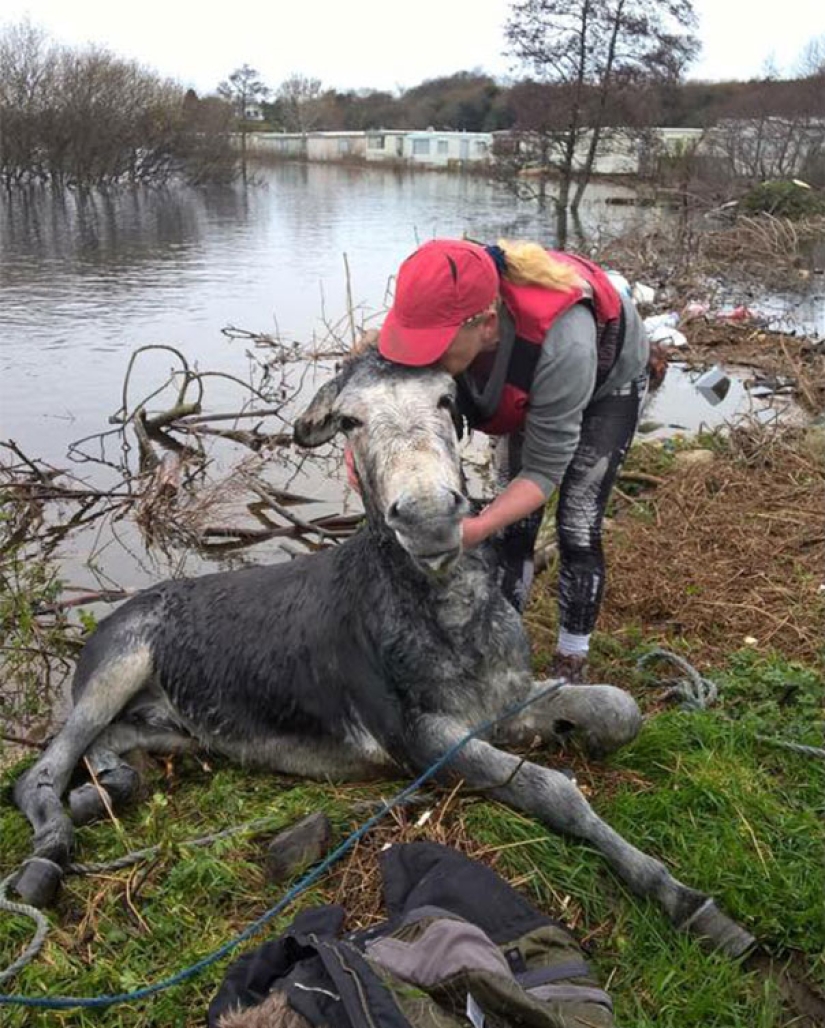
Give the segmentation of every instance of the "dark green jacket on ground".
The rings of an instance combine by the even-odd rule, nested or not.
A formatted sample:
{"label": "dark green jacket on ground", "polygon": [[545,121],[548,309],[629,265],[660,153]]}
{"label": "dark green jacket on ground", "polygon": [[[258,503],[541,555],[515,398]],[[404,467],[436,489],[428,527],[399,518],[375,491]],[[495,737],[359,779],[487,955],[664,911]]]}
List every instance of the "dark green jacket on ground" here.
{"label": "dark green jacket on ground", "polygon": [[338,907],[315,908],[299,915],[285,934],[251,952],[232,965],[209,1011],[209,1028],[297,1028],[304,1025],[326,1028],[512,1028],[613,1028],[612,1005],[609,996],[599,988],[575,940],[566,929],[537,910],[491,870],[453,850],[431,843],[416,843],[392,847],[380,857],[388,920],[371,929],[340,936],[345,911]]}

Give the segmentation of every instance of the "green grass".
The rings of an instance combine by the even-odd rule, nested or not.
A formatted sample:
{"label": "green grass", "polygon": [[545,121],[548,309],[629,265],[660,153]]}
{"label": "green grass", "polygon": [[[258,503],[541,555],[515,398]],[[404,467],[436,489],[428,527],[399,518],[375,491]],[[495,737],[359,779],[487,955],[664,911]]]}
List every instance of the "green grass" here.
{"label": "green grass", "polygon": [[[812,670],[742,650],[719,671],[722,705],[704,713],[665,711],[648,720],[638,740],[610,762],[605,793],[596,787],[591,799],[597,811],[638,846],[664,859],[678,878],[709,893],[777,955],[801,954],[810,980],[825,985],[825,876],[823,872],[823,765],[819,762],[758,743],[756,733],[817,742],[816,718],[822,682]],[[329,812],[339,840],[349,830],[351,805],[363,796],[389,796],[389,785],[334,788],[322,784],[290,782],[218,764],[210,770],[190,760],[178,763],[172,781],[153,771],[149,797],[122,818],[120,832],[111,823],[87,827],[79,833],[79,860],[104,860],[132,848],[163,841],[165,849],[132,900],[142,922],[130,911],[124,895],[129,872],[117,872],[117,880],[71,878],[51,922],[54,926],[41,957],[12,983],[11,992],[92,995],[136,988],[166,976],[209,953],[276,902],[287,886],[267,886],[262,871],[263,841],[253,838],[229,839],[202,851],[179,847],[180,841],[271,813],[274,828],[319,807]],[[545,910],[572,921],[591,943],[595,965],[615,998],[618,1024],[681,1028],[767,1028],[788,1023],[775,986],[674,931],[655,906],[633,898],[588,847],[549,835],[534,821],[490,802],[468,796],[457,808],[473,838],[499,851],[497,866]],[[38,1014],[5,1007],[1,1023],[11,1026],[132,1026],[198,1024],[227,964],[227,959],[191,983],[137,1004],[88,1013],[73,1011]],[[7,873],[27,852],[30,833],[5,792],[0,810],[0,872]],[[5,915],[0,922],[0,965],[11,961],[28,938],[29,922]],[[264,936],[288,922],[297,909],[322,899],[318,886],[282,916]],[[146,869],[138,869],[132,882],[134,889]]]}
{"label": "green grass", "polygon": [[[632,689],[650,715],[638,740],[603,768],[580,769],[595,809],[632,842],[662,859],[678,878],[709,893],[779,958],[795,956],[801,974],[825,989],[824,763],[759,742],[759,735],[822,746],[822,676],[784,656],[741,649],[709,673],[720,685],[720,705],[704,713],[656,712],[658,666],[637,673],[634,661],[650,647],[642,626],[627,626],[619,638],[596,635],[592,661],[595,675]],[[68,879],[57,908],[48,914],[52,928],[40,957],[0,991],[28,994],[89,996],[131,990],[163,979],[213,952],[277,902],[291,883],[268,885],[263,874],[264,837],[237,836],[201,850],[182,846],[186,840],[265,816],[272,817],[272,832],[313,810],[327,811],[339,842],[357,822],[350,814],[357,800],[390,796],[402,783],[343,787],[275,778],[214,762],[212,768],[191,759],[176,761],[171,778],[156,766],[148,775],[146,797],[119,820],[79,831],[77,860],[101,862],[142,846],[163,844],[157,861],[108,875]],[[596,967],[615,999],[617,1024],[642,1028],[778,1028],[792,1022],[775,985],[673,930],[656,906],[633,898],[589,847],[550,835],[534,821],[488,801],[469,796],[451,805],[444,820],[463,818],[463,831],[496,853],[497,867],[546,911],[571,923],[589,944]],[[2,1028],[139,1028],[199,1025],[232,956],[189,982],[143,1002],[95,1011],[36,1012],[0,1007]],[[44,594],[55,587],[46,567],[19,562],[0,620],[24,684],[19,705],[4,712],[14,716],[40,711],[39,669],[26,663],[28,594]],[[11,872],[30,850],[30,828],[11,803],[10,786],[23,764],[0,778],[0,878]],[[31,936],[32,924],[19,916],[0,914],[0,969],[10,964]],[[528,620],[537,645],[536,670],[545,667],[556,616],[549,603],[532,607]],[[247,947],[283,928],[300,908],[329,900],[322,880]],[[666,447],[650,448],[642,468],[665,473],[673,455]],[[690,641],[680,640],[680,651],[690,659]],[[433,822],[419,831],[426,838]]]}

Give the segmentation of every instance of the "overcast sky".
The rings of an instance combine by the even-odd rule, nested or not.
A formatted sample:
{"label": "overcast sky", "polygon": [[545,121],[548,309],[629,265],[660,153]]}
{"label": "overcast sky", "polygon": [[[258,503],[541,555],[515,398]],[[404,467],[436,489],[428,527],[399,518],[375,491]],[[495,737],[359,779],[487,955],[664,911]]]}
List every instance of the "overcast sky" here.
{"label": "overcast sky", "polygon": [[[0,24],[27,16],[61,42],[79,44],[93,41],[145,64],[201,92],[211,91],[231,70],[244,62],[256,67],[269,85],[276,86],[293,71],[321,79],[324,85],[341,89],[367,87],[390,89],[414,85],[427,78],[479,67],[498,76],[515,71],[501,52],[508,0],[414,0],[408,5],[386,0],[246,0],[236,3],[210,3],[206,0],[138,0],[130,3],[98,0],[1,0]],[[689,77],[713,79],[749,78],[758,74],[771,54],[782,71],[791,68],[808,39],[825,33],[825,0],[786,0],[770,7],[765,0],[693,0],[700,22],[703,55]]]}

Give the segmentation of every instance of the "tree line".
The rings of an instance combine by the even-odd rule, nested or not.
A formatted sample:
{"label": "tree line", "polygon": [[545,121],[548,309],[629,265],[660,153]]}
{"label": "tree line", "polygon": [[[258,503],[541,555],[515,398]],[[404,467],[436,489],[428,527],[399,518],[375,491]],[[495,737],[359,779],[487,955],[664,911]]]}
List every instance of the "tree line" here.
{"label": "tree line", "polygon": [[[250,98],[259,104],[268,128],[302,133],[314,130],[427,129],[501,132],[494,145],[494,174],[518,193],[546,202],[551,180],[553,201],[559,210],[577,209],[600,155],[619,152],[639,154],[648,174],[676,177],[682,186],[699,172],[718,181],[743,178],[757,181],[795,174],[801,168],[817,182],[825,182],[825,36],[810,40],[792,74],[783,79],[771,68],[752,82],[686,82],[684,74],[698,54],[697,21],[691,0],[511,0],[502,45],[524,73],[522,78],[504,84],[478,70],[462,71],[395,92],[325,90],[319,80],[295,74],[271,91],[247,65],[234,74],[240,117]],[[665,152],[651,127],[698,128],[703,134],[681,152]],[[223,95],[232,96],[231,83],[223,84]]]}
{"label": "tree line", "polygon": [[[393,93],[377,90],[340,90],[322,87],[319,81],[299,75],[290,76],[288,91],[277,86],[261,103],[266,127],[279,131],[367,131],[375,129],[440,130],[495,132],[514,128],[523,116],[526,90],[541,86],[542,99],[547,107],[557,108],[565,87],[528,76],[515,82],[503,83],[478,70],[465,70],[446,76],[430,79],[408,89]],[[822,102],[822,71],[818,77],[814,75],[782,79],[774,76],[728,82],[680,81],[660,83],[640,83],[624,89],[621,99],[613,97],[606,113],[610,124],[625,124],[630,119],[660,126],[705,128],[758,107],[768,114],[782,115],[800,102],[803,91]]]}
{"label": "tree line", "polygon": [[44,31],[26,21],[0,29],[0,182],[7,186],[47,183],[59,187],[102,187],[126,183],[162,183],[176,176],[192,182],[234,178],[236,157],[231,141],[233,117],[231,108],[219,99],[192,100],[178,84],[96,46],[74,49],[54,43]]}
{"label": "tree line", "polygon": [[[800,153],[821,153],[825,122],[825,36],[810,42],[793,74],[782,78],[772,68],[751,82],[686,82],[683,76],[699,50],[691,0],[511,0],[502,46],[522,71],[521,77],[504,83],[478,70],[461,71],[392,92],[370,89],[343,91],[324,87],[320,80],[296,73],[271,88],[256,69],[244,64],[216,87],[215,94],[203,97],[97,46],[78,50],[59,45],[27,21],[0,29],[0,181],[8,186],[42,181],[61,186],[104,186],[117,183],[164,182],[176,176],[189,182],[228,181],[245,165],[246,132],[254,125],[250,116],[262,113],[264,127],[285,131],[399,129],[507,131],[496,152],[496,169],[503,179],[522,189],[524,168],[541,169],[529,185],[542,198],[551,174],[560,184],[553,201],[561,208],[578,206],[600,148],[612,146],[621,134],[641,140],[651,125],[702,128],[748,124],[747,134],[731,129],[729,164],[735,173],[760,180],[799,166]],[[240,154],[232,135],[240,135]]]}

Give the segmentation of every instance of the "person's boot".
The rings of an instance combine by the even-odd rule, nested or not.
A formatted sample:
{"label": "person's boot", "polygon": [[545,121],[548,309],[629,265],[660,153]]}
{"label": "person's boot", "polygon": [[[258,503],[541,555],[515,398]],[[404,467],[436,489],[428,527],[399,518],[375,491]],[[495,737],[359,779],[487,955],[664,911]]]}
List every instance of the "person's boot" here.
{"label": "person's boot", "polygon": [[578,655],[565,655],[557,652],[552,659],[547,670],[547,677],[552,678],[560,678],[571,684],[587,684],[588,680],[587,673],[588,668],[586,656]]}

